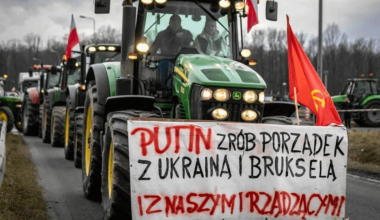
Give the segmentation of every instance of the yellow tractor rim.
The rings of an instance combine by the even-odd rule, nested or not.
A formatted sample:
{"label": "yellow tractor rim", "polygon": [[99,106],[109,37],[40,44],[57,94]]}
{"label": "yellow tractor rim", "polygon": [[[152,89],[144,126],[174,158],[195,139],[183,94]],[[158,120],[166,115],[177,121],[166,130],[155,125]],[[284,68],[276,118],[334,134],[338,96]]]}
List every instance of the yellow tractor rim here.
{"label": "yellow tractor rim", "polygon": [[113,145],[111,142],[110,146],[108,162],[108,184],[109,198],[111,198],[112,189],[113,181]]}
{"label": "yellow tractor rim", "polygon": [[68,147],[69,135],[69,120],[70,122],[69,114],[69,110],[67,107],[66,112],[66,116],[65,131],[65,147]]}
{"label": "yellow tractor rim", "polygon": [[8,125],[8,119],[6,114],[4,113],[6,112],[0,111],[0,120],[4,120]]}
{"label": "yellow tractor rim", "polygon": [[87,177],[89,175],[90,165],[92,150],[92,145],[89,143],[92,143],[92,120],[92,107],[90,103],[87,110],[86,124],[85,139],[85,146],[84,150],[85,152],[85,165],[86,173]]}

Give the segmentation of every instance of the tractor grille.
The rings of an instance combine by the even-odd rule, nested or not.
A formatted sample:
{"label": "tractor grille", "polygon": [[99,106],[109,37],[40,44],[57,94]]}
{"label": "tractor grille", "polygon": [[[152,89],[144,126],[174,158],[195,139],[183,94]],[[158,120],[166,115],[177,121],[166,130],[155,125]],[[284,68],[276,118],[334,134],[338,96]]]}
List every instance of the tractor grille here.
{"label": "tractor grille", "polygon": [[[194,85],[192,89],[190,101],[190,107],[191,119],[210,120],[214,120],[211,115],[210,112],[213,108],[218,107],[222,107],[228,110],[230,116],[224,121],[229,121],[244,122],[241,117],[242,111],[248,109],[256,110],[258,113],[258,119],[254,122],[261,122],[263,109],[264,109],[264,105],[260,103],[248,104],[242,99],[238,100],[233,100],[231,99],[225,102],[219,102],[212,99],[208,101],[202,100],[200,95],[201,91],[204,87],[199,85]],[[241,91],[242,93],[248,89],[226,88],[232,91]],[[215,91],[215,90],[219,88],[211,87],[206,87]]]}
{"label": "tractor grille", "polygon": [[186,115],[184,107],[182,102],[180,100],[179,102],[179,115],[181,119],[186,119]]}

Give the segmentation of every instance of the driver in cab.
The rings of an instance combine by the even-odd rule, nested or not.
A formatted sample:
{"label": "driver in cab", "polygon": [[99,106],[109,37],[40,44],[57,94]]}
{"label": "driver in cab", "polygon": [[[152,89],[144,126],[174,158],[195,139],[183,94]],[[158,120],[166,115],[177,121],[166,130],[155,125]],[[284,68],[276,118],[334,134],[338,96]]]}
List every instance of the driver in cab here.
{"label": "driver in cab", "polygon": [[152,55],[159,54],[169,54],[176,55],[181,47],[182,46],[190,46],[192,41],[193,37],[190,31],[183,29],[181,25],[181,19],[179,15],[173,14],[170,18],[169,25],[167,28],[159,33],[152,44],[150,51]]}

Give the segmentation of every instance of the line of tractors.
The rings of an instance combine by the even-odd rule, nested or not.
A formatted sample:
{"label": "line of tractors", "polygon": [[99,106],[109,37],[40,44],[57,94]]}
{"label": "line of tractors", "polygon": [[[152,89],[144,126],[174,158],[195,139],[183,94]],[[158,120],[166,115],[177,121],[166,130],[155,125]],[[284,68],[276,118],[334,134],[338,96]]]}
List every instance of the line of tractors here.
{"label": "line of tractors", "polygon": [[[38,75],[37,86],[28,88],[24,92],[22,102],[18,97],[15,115],[20,115],[20,130],[26,135],[38,135],[44,143],[50,143],[55,147],[64,147],[64,157],[69,160],[73,160],[75,167],[82,169],[82,183],[84,196],[89,199],[101,200],[105,219],[127,218],[131,216],[128,154],[128,140],[127,121],[132,117],[139,117],[202,120],[231,121],[253,123],[262,123],[267,118],[291,116],[295,112],[294,102],[276,102],[264,103],[266,85],[262,77],[248,66],[253,61],[249,59],[251,52],[244,47],[242,20],[247,16],[241,9],[240,1],[188,0],[184,1],[172,0],[134,0],[123,2],[123,10],[122,45],[112,44],[83,45],[80,51],[75,51],[79,56],[75,58],[63,59],[61,64],[56,66],[41,64],[28,71],[30,76]],[[182,21],[182,27],[196,33],[202,33],[205,18],[215,20],[230,53],[222,56],[213,56],[200,53],[195,49],[194,38],[190,42],[182,36],[174,36],[169,41],[173,46],[178,39],[180,47],[168,50],[158,50],[153,54],[149,49],[159,30],[165,30],[174,14],[179,15]],[[105,13],[109,11],[110,0],[95,1],[95,12]],[[277,16],[277,3],[271,1],[269,5],[273,10],[267,10],[267,18],[275,20]],[[169,77],[161,73],[165,68],[172,72]],[[0,118],[7,110],[1,105]],[[8,121],[14,120],[10,115]]]}

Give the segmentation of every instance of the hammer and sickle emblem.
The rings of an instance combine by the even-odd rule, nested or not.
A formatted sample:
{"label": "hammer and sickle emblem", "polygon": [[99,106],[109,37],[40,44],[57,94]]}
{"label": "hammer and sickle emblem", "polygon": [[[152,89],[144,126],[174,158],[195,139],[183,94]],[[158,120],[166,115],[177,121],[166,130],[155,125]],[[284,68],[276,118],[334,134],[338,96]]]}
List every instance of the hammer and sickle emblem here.
{"label": "hammer and sickle emblem", "polygon": [[[322,108],[323,107],[324,109],[325,105],[325,101],[323,93],[318,90],[313,90],[311,93],[313,100],[315,100],[314,102],[317,112],[318,110],[318,106],[316,102],[317,101],[319,101]],[[317,96],[315,96],[316,93],[320,93],[322,96],[322,98],[321,98]]]}

